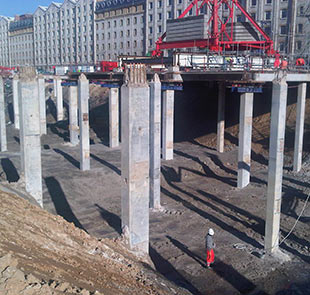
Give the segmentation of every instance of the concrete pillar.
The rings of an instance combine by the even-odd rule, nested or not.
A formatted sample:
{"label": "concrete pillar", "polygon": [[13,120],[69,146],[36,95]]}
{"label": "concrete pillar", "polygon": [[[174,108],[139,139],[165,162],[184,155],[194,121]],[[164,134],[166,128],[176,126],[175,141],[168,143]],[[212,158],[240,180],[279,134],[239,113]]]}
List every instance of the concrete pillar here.
{"label": "concrete pillar", "polygon": [[161,156],[161,83],[159,78],[157,74],[155,74],[154,79],[150,84],[150,208],[159,209],[160,207],[160,178]]}
{"label": "concrete pillar", "polygon": [[57,96],[57,76],[55,76],[53,80],[53,88],[54,92],[53,92],[55,99]]}
{"label": "concrete pillar", "polygon": [[238,160],[238,174],[237,187],[242,188],[246,187],[250,181],[251,150],[252,128],[253,106],[253,93],[245,93],[240,96],[240,111],[239,134]]}
{"label": "concrete pillar", "polygon": [[69,89],[69,125],[70,137],[70,141],[72,145],[76,145],[79,144],[79,135],[78,116],[78,91],[77,86],[70,86]]}
{"label": "concrete pillar", "polygon": [[130,70],[126,68],[125,83],[121,89],[121,121],[122,143],[121,147],[122,161],[122,227],[124,235],[128,238],[130,248],[144,253],[148,253],[149,243],[149,105],[149,89],[146,78],[146,71],[145,66],[139,65],[131,65]]}
{"label": "concrete pillar", "polygon": [[13,100],[14,118],[14,125],[15,129],[19,129],[20,128],[19,117],[19,106],[18,89],[19,85],[18,87],[19,80],[18,75],[14,75],[12,83],[13,91]]}
{"label": "concrete pillar", "polygon": [[218,92],[218,110],[217,129],[217,151],[221,153],[225,152],[224,151],[224,141],[225,121],[225,85],[223,82],[219,83]]}
{"label": "concrete pillar", "polygon": [[295,172],[299,172],[301,168],[302,164],[303,139],[304,130],[305,108],[306,96],[306,92],[307,84],[305,83],[301,83],[298,87],[297,109],[296,120],[295,138],[294,153],[294,160],[293,169]]}
{"label": "concrete pillar", "polygon": [[267,206],[265,230],[265,251],[272,252],[278,250],[279,242],[280,219],[281,211],[282,185],[283,163],[285,129],[286,117],[287,91],[288,87],[286,82],[286,78],[283,77],[278,80],[273,81],[272,99],[271,120],[269,156],[268,178],[267,201]]}
{"label": "concrete pillar", "polygon": [[0,75],[0,151],[2,152],[7,151],[7,144],[6,129],[5,110],[4,91],[4,83],[2,78]]}
{"label": "concrete pillar", "polygon": [[117,88],[110,88],[109,91],[109,144],[111,148],[118,147],[119,145],[119,89]]}
{"label": "concrete pillar", "polygon": [[40,121],[41,135],[46,134],[47,134],[46,117],[46,108],[45,89],[45,80],[43,76],[39,74],[38,79],[38,91],[40,106]]}
{"label": "concrete pillar", "polygon": [[31,194],[41,207],[43,207],[42,187],[41,156],[40,127],[40,112],[38,90],[38,83],[36,79],[36,74],[34,68],[29,67],[20,69],[19,96],[20,104],[20,135],[22,144],[21,145],[22,150],[21,152],[25,178],[26,191]]}
{"label": "concrete pillar", "polygon": [[60,121],[64,119],[63,110],[63,92],[61,82],[61,78],[58,78],[56,81],[56,99],[57,117],[57,121]]}
{"label": "concrete pillar", "polygon": [[84,74],[81,74],[79,78],[78,85],[78,100],[79,106],[80,138],[80,169],[83,171],[90,170],[90,150],[89,127],[89,109],[88,105],[89,101],[89,82]]}
{"label": "concrete pillar", "polygon": [[172,160],[173,158],[173,150],[174,128],[174,90],[166,90],[164,91],[163,92],[163,123],[162,121],[163,127],[162,133],[163,138],[162,145],[163,145],[162,149],[163,159],[166,160]]}

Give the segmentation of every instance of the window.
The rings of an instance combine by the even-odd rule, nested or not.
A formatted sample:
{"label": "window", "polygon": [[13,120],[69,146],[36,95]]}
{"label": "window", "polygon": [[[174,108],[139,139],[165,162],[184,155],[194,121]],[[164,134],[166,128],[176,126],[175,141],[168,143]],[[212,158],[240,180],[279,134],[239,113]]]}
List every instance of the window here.
{"label": "window", "polygon": [[280,17],[283,18],[287,18],[287,9],[281,9],[280,12]]}
{"label": "window", "polygon": [[280,50],[280,51],[284,51],[285,47],[284,42],[282,42],[279,44]]}
{"label": "window", "polygon": [[265,4],[266,3],[267,4],[271,4],[272,2],[272,0],[266,0]]}
{"label": "window", "polygon": [[167,12],[167,17],[168,19],[172,19],[172,12],[170,11]]}
{"label": "window", "polygon": [[158,0],[158,8],[161,8],[162,6],[162,0]]}
{"label": "window", "polygon": [[158,20],[161,20],[162,18],[162,13],[158,13]]}
{"label": "window", "polygon": [[152,34],[153,32],[153,27],[149,27],[149,34]]}
{"label": "window", "polygon": [[243,19],[241,15],[237,15],[237,22],[242,22]]}
{"label": "window", "polygon": [[297,50],[301,50],[302,48],[302,41],[298,41],[297,40],[296,45]]}
{"label": "window", "polygon": [[287,27],[285,26],[280,26],[280,34],[284,35],[287,34]]}
{"label": "window", "polygon": [[149,22],[152,22],[153,20],[153,15],[151,13],[149,16]]}
{"label": "window", "polygon": [[298,24],[297,31],[297,33],[302,34],[303,32],[303,24]]}
{"label": "window", "polygon": [[256,0],[251,0],[251,6],[256,6],[257,2]]}
{"label": "window", "polygon": [[251,17],[255,20],[256,20],[256,13],[251,13]]}
{"label": "window", "polygon": [[149,9],[153,9],[153,2],[149,2]]}
{"label": "window", "polygon": [[265,11],[265,20],[271,20],[271,11]]}

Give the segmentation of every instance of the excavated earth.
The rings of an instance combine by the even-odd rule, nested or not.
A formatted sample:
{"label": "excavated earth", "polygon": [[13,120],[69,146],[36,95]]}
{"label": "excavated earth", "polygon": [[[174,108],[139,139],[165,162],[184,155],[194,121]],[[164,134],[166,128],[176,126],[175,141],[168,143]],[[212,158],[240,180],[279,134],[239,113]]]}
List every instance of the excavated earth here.
{"label": "excavated earth", "polygon": [[[288,103],[281,218],[281,252],[274,257],[264,252],[264,229],[265,225],[270,113],[270,89],[266,86],[266,95],[255,95],[252,149],[251,184],[241,190],[236,188],[237,172],[238,114],[239,99],[232,94],[226,108],[225,153],[216,153],[216,88],[211,83],[206,94],[206,85],[184,86],[184,91],[176,94],[175,111],[175,135],[174,160],[162,161],[161,178],[161,210],[150,212],[150,257],[136,256],[126,249],[126,243],[121,234],[120,148],[108,148],[108,120],[107,89],[92,86],[90,104],[91,170],[86,172],[79,171],[79,148],[69,145],[68,121],[55,122],[55,102],[51,87],[46,87],[48,134],[42,137],[42,163],[44,210],[37,207],[31,197],[25,193],[23,177],[20,173],[19,134],[12,124],[12,96],[9,84],[6,89],[8,112],[7,116],[8,151],[0,154],[1,166],[0,251],[0,294],[199,294],[219,294],[223,295],[246,294],[310,294],[310,206],[307,201],[309,193],[310,169],[309,143],[310,133],[310,100],[307,99],[303,163],[303,169],[298,173],[292,172],[292,166],[296,112],[296,86],[291,86]],[[209,226],[215,229],[216,259],[212,269],[205,269],[204,239]],[[65,106],[67,110],[67,94],[64,90]],[[209,99],[201,98],[207,94]]]}

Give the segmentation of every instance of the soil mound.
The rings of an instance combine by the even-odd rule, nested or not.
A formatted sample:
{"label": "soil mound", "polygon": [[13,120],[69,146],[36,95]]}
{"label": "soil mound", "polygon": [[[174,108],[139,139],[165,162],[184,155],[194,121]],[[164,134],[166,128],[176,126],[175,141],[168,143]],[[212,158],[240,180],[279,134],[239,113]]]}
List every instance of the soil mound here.
{"label": "soil mound", "polygon": [[53,215],[16,196],[1,192],[0,197],[1,204],[0,213],[0,294],[7,295],[28,294],[26,295],[45,294],[82,294],[86,295],[117,294],[189,294],[164,279],[153,271],[151,263],[144,257],[138,258],[127,250],[123,239],[113,240],[104,239],[99,240],[89,235],[84,231],[77,228],[71,223],[66,222],[62,217]]}

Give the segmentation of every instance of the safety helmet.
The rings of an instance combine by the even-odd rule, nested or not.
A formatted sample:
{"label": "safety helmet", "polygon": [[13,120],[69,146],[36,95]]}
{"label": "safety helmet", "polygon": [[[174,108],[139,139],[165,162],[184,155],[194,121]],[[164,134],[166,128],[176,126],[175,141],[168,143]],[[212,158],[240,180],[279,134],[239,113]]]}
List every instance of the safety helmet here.
{"label": "safety helmet", "polygon": [[214,231],[211,227],[208,232],[208,234],[212,236],[213,234],[214,236]]}

